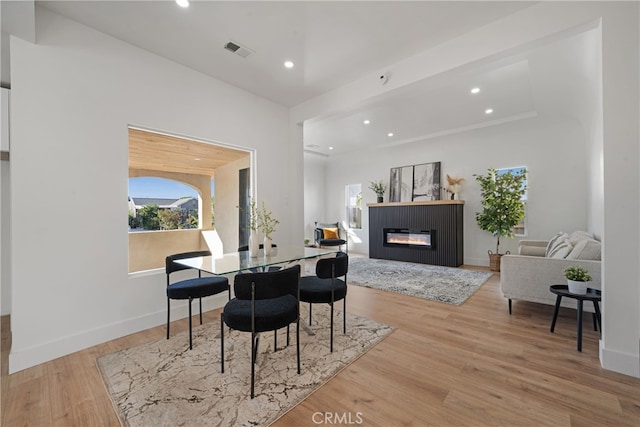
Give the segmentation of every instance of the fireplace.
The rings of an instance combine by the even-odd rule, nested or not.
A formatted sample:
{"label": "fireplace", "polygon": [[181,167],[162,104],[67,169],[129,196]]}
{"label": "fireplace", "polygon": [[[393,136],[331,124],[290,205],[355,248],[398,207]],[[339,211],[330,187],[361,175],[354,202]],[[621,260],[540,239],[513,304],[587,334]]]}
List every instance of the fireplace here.
{"label": "fireplace", "polygon": [[397,247],[431,249],[435,249],[435,230],[414,230],[398,228],[383,228],[383,245],[389,247]]}

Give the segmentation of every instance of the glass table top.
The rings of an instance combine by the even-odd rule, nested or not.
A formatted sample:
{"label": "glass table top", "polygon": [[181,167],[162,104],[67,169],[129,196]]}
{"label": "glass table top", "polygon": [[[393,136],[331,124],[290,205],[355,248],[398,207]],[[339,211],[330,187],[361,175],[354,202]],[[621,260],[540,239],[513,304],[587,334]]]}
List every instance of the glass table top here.
{"label": "glass table top", "polygon": [[339,252],[338,247],[325,249],[304,247],[284,246],[279,246],[272,248],[271,255],[267,256],[264,255],[264,250],[261,249],[257,257],[251,257],[248,251],[229,253],[218,256],[209,256],[189,258],[175,260],[175,262],[196,269],[218,275],[228,274],[250,269],[261,269],[270,265],[279,264],[290,263],[304,259],[318,257]]}

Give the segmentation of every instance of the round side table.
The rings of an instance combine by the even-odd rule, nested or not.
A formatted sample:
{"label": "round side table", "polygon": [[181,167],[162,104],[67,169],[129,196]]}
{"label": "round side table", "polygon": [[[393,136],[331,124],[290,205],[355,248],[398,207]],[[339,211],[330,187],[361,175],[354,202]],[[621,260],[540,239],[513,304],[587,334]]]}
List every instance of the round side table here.
{"label": "round side table", "polygon": [[562,298],[565,297],[576,299],[577,303],[577,350],[582,352],[582,326],[583,304],[584,301],[592,301],[595,311],[593,316],[594,324],[594,330],[598,330],[598,326],[602,331],[601,324],[601,315],[599,307],[599,303],[601,300],[601,291],[596,289],[588,288],[586,294],[582,295],[570,293],[567,285],[551,285],[549,291],[557,295],[554,313],[550,330],[553,334]]}

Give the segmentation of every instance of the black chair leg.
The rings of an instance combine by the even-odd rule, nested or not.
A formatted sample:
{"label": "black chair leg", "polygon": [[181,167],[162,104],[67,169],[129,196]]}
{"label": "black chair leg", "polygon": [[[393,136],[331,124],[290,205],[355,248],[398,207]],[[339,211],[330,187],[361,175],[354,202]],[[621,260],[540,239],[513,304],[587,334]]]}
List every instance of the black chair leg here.
{"label": "black chair leg", "polygon": [[300,354],[300,338],[299,340],[300,332],[300,321],[298,316],[298,319],[296,323],[296,336],[297,356],[297,373],[299,374],[301,373]]}
{"label": "black chair leg", "polygon": [[170,299],[171,298],[167,297],[167,325],[166,338],[168,341],[170,334]]}
{"label": "black chair leg", "polygon": [[189,348],[192,349],[192,298],[189,298]]}
{"label": "black chair leg", "polygon": [[274,352],[277,352],[277,332],[279,331],[275,330],[274,331]]}
{"label": "black chair leg", "polygon": [[221,329],[220,327],[221,343],[221,348],[220,346],[221,354],[221,373],[224,373],[224,326],[223,313],[221,313],[220,318],[220,323]]}
{"label": "black chair leg", "polygon": [[287,347],[289,346],[290,340],[290,325],[287,325],[286,342]]}
{"label": "black chair leg", "polygon": [[312,305],[313,304],[309,303],[309,326],[312,326]]}
{"label": "black chair leg", "polygon": [[254,391],[255,369],[256,355],[257,347],[256,342],[257,338],[255,333],[252,333],[252,347],[251,351],[252,355],[251,366],[251,381],[250,396],[252,400],[254,397]]}
{"label": "black chair leg", "polygon": [[512,312],[512,300],[510,299],[508,299],[508,305],[509,313],[511,316]]}
{"label": "black chair leg", "polygon": [[202,298],[199,298],[199,302],[200,316],[200,325],[204,324],[203,323],[202,310]]}
{"label": "black chair leg", "polygon": [[343,333],[346,334],[346,294],[345,297],[343,301]]}
{"label": "black chair leg", "polygon": [[330,327],[330,352],[333,352],[333,334],[334,324],[333,320],[334,312],[334,306],[333,301],[330,305],[331,307],[331,311],[330,318],[331,316]]}

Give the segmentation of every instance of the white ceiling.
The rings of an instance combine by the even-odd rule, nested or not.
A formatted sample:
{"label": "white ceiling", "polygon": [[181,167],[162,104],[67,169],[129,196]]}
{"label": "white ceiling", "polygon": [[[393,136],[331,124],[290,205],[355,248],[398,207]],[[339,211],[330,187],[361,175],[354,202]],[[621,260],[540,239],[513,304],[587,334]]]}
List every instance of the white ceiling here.
{"label": "white ceiling", "polygon": [[[112,36],[289,107],[351,82],[377,69],[384,67],[529,6],[530,2],[510,2],[364,1],[191,1],[191,6],[183,10],[173,1],[37,1],[40,5]],[[256,52],[244,59],[222,48],[231,39],[252,49]],[[282,67],[285,60],[292,60],[296,65],[291,71]]]}
{"label": "white ceiling", "polygon": [[[427,1],[396,2],[392,1],[283,1],[191,1],[190,8],[182,9],[172,1],[46,1],[37,4],[127,42],[278,103],[290,107],[342,86],[444,42],[530,6],[532,2],[451,1],[447,2]],[[531,74],[530,55],[521,54],[517,57],[428,79],[392,92],[376,102],[337,116],[305,121],[304,134],[305,151],[326,156],[364,148],[393,145],[539,115],[541,105],[551,104],[539,98],[541,93],[558,96],[558,81],[571,81],[579,61],[567,61],[577,46],[566,43],[549,55],[536,55],[553,63],[551,77],[541,79]],[[256,51],[245,59],[224,49],[224,44],[231,39]],[[297,65],[290,70],[283,67],[284,60],[292,60]],[[478,95],[471,95],[468,90],[476,86],[482,89]],[[485,108],[493,108],[493,115],[484,114]],[[364,118],[372,123],[364,126]],[[550,69],[538,65],[535,69]]]}

